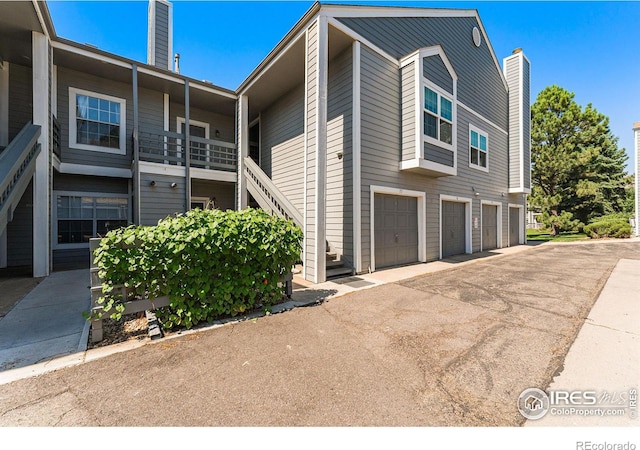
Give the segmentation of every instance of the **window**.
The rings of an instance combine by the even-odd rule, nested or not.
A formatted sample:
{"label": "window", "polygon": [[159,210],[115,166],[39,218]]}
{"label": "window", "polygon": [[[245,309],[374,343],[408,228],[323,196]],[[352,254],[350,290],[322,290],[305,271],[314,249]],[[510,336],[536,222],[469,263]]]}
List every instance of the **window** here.
{"label": "window", "polygon": [[471,167],[487,170],[488,168],[488,136],[483,132],[470,126],[470,152],[469,159]]}
{"label": "window", "polygon": [[426,86],[424,88],[424,134],[429,137],[446,144],[452,145],[453,125],[453,114],[452,101]]}
{"label": "window", "polygon": [[127,197],[95,197],[87,195],[66,195],[56,194],[56,219],[57,237],[55,241],[55,245],[63,245],[80,244],[85,247],[91,238],[105,235],[108,231],[128,225],[129,207]]}
{"label": "window", "polygon": [[70,119],[69,133],[70,147],[74,148],[123,154],[126,153],[125,131],[126,127],[125,120],[126,100],[73,88],[69,88]]}

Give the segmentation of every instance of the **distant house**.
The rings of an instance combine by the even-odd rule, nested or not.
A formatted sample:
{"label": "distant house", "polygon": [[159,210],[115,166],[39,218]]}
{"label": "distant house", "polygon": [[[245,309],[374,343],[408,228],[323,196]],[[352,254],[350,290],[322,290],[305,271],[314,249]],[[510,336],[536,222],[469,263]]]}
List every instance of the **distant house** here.
{"label": "distant house", "polygon": [[52,270],[88,265],[88,239],[128,223],[150,225],[167,216],[196,207],[239,209],[252,204],[293,219],[304,231],[303,276],[314,283],[328,278],[525,243],[526,197],[530,192],[530,62],[519,48],[499,62],[476,10],[354,6],[314,4],[237,89],[227,89],[193,79],[175,70],[172,43],[172,4],[163,0],[149,1],[148,62],[144,64],[57,36],[45,2],[0,2],[0,146],[6,147],[0,157],[0,267],[31,266],[34,276],[44,276]]}

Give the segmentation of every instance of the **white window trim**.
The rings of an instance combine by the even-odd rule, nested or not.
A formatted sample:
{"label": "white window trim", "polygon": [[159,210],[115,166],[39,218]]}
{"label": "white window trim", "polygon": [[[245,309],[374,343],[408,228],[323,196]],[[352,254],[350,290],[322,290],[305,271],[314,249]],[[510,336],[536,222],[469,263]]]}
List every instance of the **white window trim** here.
{"label": "white window trim", "polygon": [[[192,196],[190,200],[190,203],[195,203],[195,202],[204,204],[202,209],[207,209],[208,205],[209,207],[209,202],[213,200],[212,199],[208,197],[204,197]],[[213,202],[213,206],[212,210],[216,208],[215,202]]]}
{"label": "white window trim", "polygon": [[426,192],[401,189],[383,186],[370,185],[370,272],[375,271],[375,226],[375,194],[384,194],[413,197],[417,198],[418,232],[418,262],[426,262]]}
{"label": "white window trim", "polygon": [[[457,136],[458,125],[457,104],[457,81],[458,77],[443,49],[440,45],[425,47],[417,50],[400,59],[400,69],[413,63],[416,106],[414,111],[415,129],[415,157],[416,161],[424,160],[424,143],[428,142],[439,147],[453,152],[453,167],[438,165],[446,168],[445,173],[452,175],[457,175]],[[450,100],[452,104],[452,145],[424,135],[424,90],[425,86]],[[452,79],[452,93],[447,92],[428,79],[424,77],[424,67],[423,58],[437,55],[440,57]],[[404,169],[401,162],[400,170]],[[440,171],[436,166],[433,170]]]}
{"label": "white window trim", "polygon": [[[210,139],[210,123],[190,119],[189,122],[190,126],[192,125],[200,127],[205,129],[205,139]],[[181,125],[186,123],[185,118],[181,117],[176,117],[176,133],[181,133]]]}
{"label": "white window trim", "polygon": [[440,193],[439,212],[439,259],[442,259],[443,248],[442,223],[442,205],[444,201],[465,203],[465,254],[472,254],[472,222],[471,218],[472,214],[472,199],[470,198],[446,195]]}
{"label": "white window trim", "polygon": [[500,202],[485,200],[481,200],[480,213],[480,251],[483,251],[483,232],[482,234],[483,226],[483,205],[488,205],[497,206],[497,248],[503,248],[502,223],[502,203]]}
{"label": "white window trim", "polygon": [[[480,171],[489,172],[489,156],[490,151],[489,134],[469,123],[469,132],[468,136],[469,140],[468,157],[469,167]],[[487,166],[485,167],[478,164],[473,164],[471,161],[471,135],[472,131],[477,133],[479,136],[481,135],[485,137],[487,142],[486,157],[486,162]],[[481,151],[479,148],[478,146],[478,150]]]}
{"label": "white window trim", "polygon": [[130,194],[122,194],[98,192],[72,191],[67,191],[57,190],[52,192],[51,202],[52,222],[51,230],[52,236],[52,250],[74,249],[89,248],[89,243],[82,243],[60,244],[57,242],[58,228],[58,222],[57,199],[58,196],[68,196],[112,198],[126,198],[128,207],[127,209],[128,219],[127,217],[128,222],[132,223],[132,204]]}
{"label": "white window trim", "polygon": [[[77,149],[124,155],[126,154],[126,99],[121,98],[81,89],[69,87],[69,147]],[[96,98],[110,101],[120,103],[120,131],[119,133],[120,145],[119,149],[110,148],[99,146],[77,143],[76,102],[76,96],[77,94],[90,96]]]}
{"label": "white window trim", "polygon": [[[440,147],[448,150],[454,152],[454,145],[457,126],[454,111],[455,99],[448,93],[423,76],[422,75],[420,94],[420,104],[421,126],[420,131],[423,141]],[[438,121],[437,126],[437,130],[438,138],[434,138],[425,134],[424,131],[424,113],[426,112],[433,115],[434,113],[426,109],[425,104],[424,88],[427,87],[438,95],[437,104],[438,111],[435,115]],[[439,139],[440,131],[439,121],[442,120],[449,122],[449,121],[441,116],[441,97],[443,97],[452,103],[452,118],[451,122],[452,128],[452,143],[449,144]]]}

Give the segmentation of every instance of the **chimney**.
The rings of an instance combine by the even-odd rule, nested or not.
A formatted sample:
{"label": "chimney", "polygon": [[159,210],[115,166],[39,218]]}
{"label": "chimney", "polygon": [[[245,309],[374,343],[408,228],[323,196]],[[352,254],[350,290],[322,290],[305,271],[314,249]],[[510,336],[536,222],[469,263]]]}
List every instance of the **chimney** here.
{"label": "chimney", "polygon": [[521,48],[516,48],[511,55],[503,59],[503,71],[508,85],[509,125],[509,193],[516,193],[529,194],[531,190],[531,167],[530,144],[531,137],[530,118],[530,63]]}
{"label": "chimney", "polygon": [[173,7],[172,3],[166,0],[149,0],[148,13],[148,53],[147,64],[166,70],[171,70],[173,53],[173,25],[172,21],[173,11]]}

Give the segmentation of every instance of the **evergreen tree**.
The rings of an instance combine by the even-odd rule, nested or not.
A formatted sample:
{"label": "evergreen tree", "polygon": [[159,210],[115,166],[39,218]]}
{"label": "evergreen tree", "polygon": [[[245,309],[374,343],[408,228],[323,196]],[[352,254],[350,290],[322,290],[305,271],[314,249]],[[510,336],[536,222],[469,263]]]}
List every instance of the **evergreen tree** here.
{"label": "evergreen tree", "polygon": [[627,157],[624,149],[619,149],[617,145],[618,139],[611,133],[608,117],[600,113],[590,103],[584,110],[574,101],[574,94],[553,84],[541,91],[532,107],[531,116],[531,128],[532,192],[529,203],[540,208],[543,222],[551,228],[553,236],[564,230],[571,230],[599,215],[622,212],[625,199],[625,164]]}

